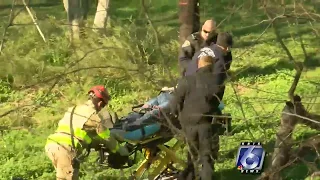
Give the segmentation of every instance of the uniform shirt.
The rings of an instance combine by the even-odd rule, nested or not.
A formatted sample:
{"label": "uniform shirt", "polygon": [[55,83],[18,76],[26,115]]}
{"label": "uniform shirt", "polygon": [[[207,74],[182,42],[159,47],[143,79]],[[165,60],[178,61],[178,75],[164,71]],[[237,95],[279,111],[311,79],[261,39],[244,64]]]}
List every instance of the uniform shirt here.
{"label": "uniform shirt", "polygon": [[[215,85],[222,85],[226,79],[227,77],[227,72],[230,68],[230,67],[232,60],[232,56],[230,51],[226,55],[222,50],[222,49],[215,44],[211,44],[210,46],[202,48],[199,52],[195,53],[191,62],[189,63],[185,74],[188,75],[186,76],[195,74],[198,68],[198,61],[200,57],[205,56],[210,56],[214,58],[215,59],[214,66],[213,74],[218,77],[214,80]],[[224,87],[221,87],[219,95],[219,98],[222,100],[224,92]]]}
{"label": "uniform shirt", "polygon": [[182,123],[192,124],[196,124],[203,120],[211,120],[213,117],[203,117],[202,114],[212,114],[217,111],[220,103],[218,99],[215,95],[219,92],[219,86],[215,85],[214,82],[217,77],[213,75],[211,66],[205,66],[207,67],[200,68],[195,74],[190,76],[186,76],[179,80],[178,85],[175,92],[174,92],[172,100],[170,104],[172,113],[177,114],[177,112],[181,112],[179,118]]}
{"label": "uniform shirt", "polygon": [[[116,139],[115,135],[111,134],[109,128],[113,128],[112,118],[110,114],[106,109],[102,109],[101,111],[90,116],[83,126],[83,130],[86,131],[91,138],[92,140],[91,147],[94,148],[99,148],[101,143],[102,144],[106,145],[111,151],[117,151],[119,147],[119,145]],[[94,108],[92,101],[87,101],[85,105],[90,106],[88,107]],[[106,138],[102,138],[105,137],[101,134],[108,134]]]}
{"label": "uniform shirt", "polygon": [[210,46],[200,49],[200,51],[196,52],[192,58],[191,62],[188,65],[186,71],[186,75],[191,75],[195,73],[197,71],[198,67],[198,61],[200,57],[205,56],[209,56],[213,57],[216,61],[221,60],[220,63],[224,63],[225,66],[226,67],[218,71],[227,70],[231,67],[230,66],[232,59],[231,52],[227,52],[229,53],[226,55],[224,55],[223,51],[217,45],[213,44],[210,45]]}
{"label": "uniform shirt", "polygon": [[188,36],[184,43],[182,45],[180,49],[179,56],[179,61],[182,68],[186,68],[187,65],[189,61],[191,61],[194,54],[196,52],[200,50],[200,47],[202,39],[199,32],[197,32]]}
{"label": "uniform shirt", "polygon": [[199,32],[194,33],[188,36],[186,40],[181,47],[179,53],[179,59],[180,65],[182,69],[182,75],[185,76],[185,72],[188,65],[191,61],[195,53],[199,51],[202,47],[208,46],[213,43],[214,44],[216,43],[217,39],[217,31],[216,33],[215,31],[211,33],[206,41],[203,40]]}

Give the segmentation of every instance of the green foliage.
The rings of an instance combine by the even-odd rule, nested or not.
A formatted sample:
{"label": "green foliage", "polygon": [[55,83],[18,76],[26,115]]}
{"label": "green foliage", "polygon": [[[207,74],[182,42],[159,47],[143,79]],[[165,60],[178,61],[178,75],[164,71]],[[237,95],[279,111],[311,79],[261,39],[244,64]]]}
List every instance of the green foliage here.
{"label": "green foliage", "polygon": [[11,84],[6,81],[0,79],[0,102],[4,102],[8,100],[9,99],[12,92],[12,90],[10,85]]}
{"label": "green foliage", "polygon": [[2,165],[0,168],[0,179],[6,179],[14,177],[19,177],[27,179],[38,179],[42,176],[49,178],[54,178],[54,174],[50,175],[50,177],[48,173],[53,171],[54,169],[50,162],[44,159],[47,158],[44,151],[45,140],[45,136],[49,134],[46,131],[34,129],[38,132],[36,134],[28,132],[26,132],[23,130],[8,132],[2,135],[2,139],[0,142],[0,152],[1,154],[0,161]]}

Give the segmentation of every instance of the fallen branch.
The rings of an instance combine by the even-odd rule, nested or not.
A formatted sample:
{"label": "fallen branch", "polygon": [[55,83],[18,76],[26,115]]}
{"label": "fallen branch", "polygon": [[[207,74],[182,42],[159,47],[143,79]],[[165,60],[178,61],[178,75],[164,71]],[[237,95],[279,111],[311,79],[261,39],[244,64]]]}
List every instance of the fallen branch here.
{"label": "fallen branch", "polygon": [[30,9],[26,3],[25,0],[23,0],[23,3],[28,13],[37,29],[44,42],[46,42],[46,40],[41,30],[34,17],[32,14],[31,10]]}

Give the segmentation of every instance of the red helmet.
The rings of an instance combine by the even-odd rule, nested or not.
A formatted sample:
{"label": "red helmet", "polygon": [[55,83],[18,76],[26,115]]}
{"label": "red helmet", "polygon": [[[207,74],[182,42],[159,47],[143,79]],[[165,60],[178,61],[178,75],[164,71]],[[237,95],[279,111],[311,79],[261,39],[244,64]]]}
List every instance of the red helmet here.
{"label": "red helmet", "polygon": [[93,86],[88,92],[88,94],[92,92],[93,92],[96,97],[102,99],[106,104],[111,98],[106,88],[102,85],[96,85],[98,86]]}

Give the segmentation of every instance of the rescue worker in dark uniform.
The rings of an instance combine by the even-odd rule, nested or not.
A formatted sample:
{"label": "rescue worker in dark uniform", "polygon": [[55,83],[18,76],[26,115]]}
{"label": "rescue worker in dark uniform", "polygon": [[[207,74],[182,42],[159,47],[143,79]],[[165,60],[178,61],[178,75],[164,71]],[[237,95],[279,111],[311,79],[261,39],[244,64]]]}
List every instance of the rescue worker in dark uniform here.
{"label": "rescue worker in dark uniform", "polygon": [[[193,75],[184,77],[179,81],[171,102],[171,110],[173,114],[179,114],[179,120],[186,138],[193,157],[195,157],[195,162],[199,157],[202,167],[200,171],[200,176],[202,180],[211,180],[214,172],[213,167],[214,163],[211,157],[212,143],[212,125],[211,127],[212,118],[211,113],[217,111],[219,105],[219,101],[215,95],[219,89],[214,83],[216,75],[215,77],[212,71],[213,57],[207,56],[202,56],[198,62],[198,71]],[[179,179],[195,179],[194,166],[190,156],[189,155],[187,168],[181,173]]]}
{"label": "rescue worker in dark uniform", "polygon": [[[203,47],[209,45],[213,42],[215,44],[217,35],[216,30],[216,22],[213,20],[207,20],[203,25],[200,32],[196,32],[189,35],[183,44],[180,49],[179,56],[179,60],[181,71],[181,75],[184,76],[185,74],[185,69],[187,68],[187,64],[191,61],[194,54],[198,51]],[[211,41],[209,43],[207,40],[209,36],[209,34],[211,34],[216,38],[210,38]]]}
{"label": "rescue worker in dark uniform", "polygon": [[[225,89],[224,82],[227,77],[226,73],[229,69],[232,61],[232,57],[231,53],[230,48],[233,44],[232,36],[227,33],[219,33],[217,39],[216,44],[213,43],[209,46],[202,48],[199,52],[195,53],[195,54],[186,71],[186,75],[191,75],[195,74],[198,68],[198,61],[201,57],[209,55],[209,56],[214,57],[215,61],[213,67],[214,68],[213,73],[215,77],[213,83],[217,86],[219,86],[219,91],[217,95],[221,103],[222,101]],[[218,159],[219,145],[219,138],[218,129],[216,129],[220,127],[215,127],[213,131],[212,138],[212,156],[214,159]],[[222,115],[221,110],[217,110],[213,115]],[[212,34],[208,38],[208,42],[212,38]]]}
{"label": "rescue worker in dark uniform", "polygon": [[[232,58],[230,50],[230,48],[233,44],[232,36],[228,33],[224,32],[218,34],[217,40],[216,44],[213,43],[209,46],[202,48],[200,51],[196,52],[188,66],[186,70],[186,75],[190,75],[195,74],[198,68],[198,59],[204,56],[209,56],[213,57],[216,61],[214,63],[214,68],[213,72],[217,78],[215,78],[215,84],[218,85],[223,85],[227,77],[227,72],[230,68],[232,62]],[[221,86],[221,90],[218,95],[219,99],[222,100],[224,93],[225,86]]]}

